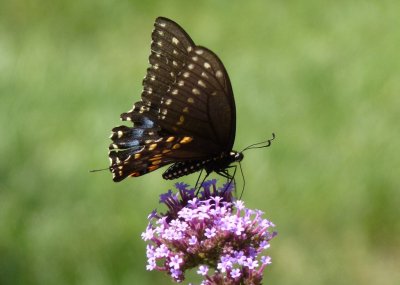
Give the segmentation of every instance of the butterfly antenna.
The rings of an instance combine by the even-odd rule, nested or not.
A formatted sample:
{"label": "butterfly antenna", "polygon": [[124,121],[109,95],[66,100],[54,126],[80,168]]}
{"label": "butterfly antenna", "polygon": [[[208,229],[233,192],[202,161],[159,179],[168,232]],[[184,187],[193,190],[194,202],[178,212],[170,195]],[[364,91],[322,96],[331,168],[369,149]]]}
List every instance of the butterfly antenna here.
{"label": "butterfly antenna", "polygon": [[104,169],[99,169],[89,170],[89,172],[93,173],[94,172],[98,172],[102,171],[109,170],[109,168],[102,168]]}
{"label": "butterfly antenna", "polygon": [[[268,147],[272,144],[272,141],[276,138],[275,133],[272,133],[272,138],[268,139],[268,140],[250,145],[243,149],[241,152],[243,152],[249,149],[263,148]],[[239,166],[240,170],[243,180],[243,184],[242,191],[240,195],[239,199],[241,199],[245,189],[245,187],[246,181],[245,183],[245,178],[242,167],[240,161],[239,162]]]}
{"label": "butterfly antenna", "polygon": [[268,147],[273,143],[271,142],[275,139],[275,135],[276,134],[272,133],[272,138],[269,139],[265,141],[253,144],[248,146],[240,152],[243,152],[249,149],[263,148]]}

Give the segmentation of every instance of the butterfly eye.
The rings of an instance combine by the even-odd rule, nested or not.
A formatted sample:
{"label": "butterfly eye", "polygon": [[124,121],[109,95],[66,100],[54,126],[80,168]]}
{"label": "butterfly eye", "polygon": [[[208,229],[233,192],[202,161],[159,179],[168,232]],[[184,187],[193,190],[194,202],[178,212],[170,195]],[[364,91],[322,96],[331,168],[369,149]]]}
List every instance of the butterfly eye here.
{"label": "butterfly eye", "polygon": [[243,153],[239,152],[237,153],[236,153],[235,157],[235,161],[242,161],[242,160],[244,157]]}

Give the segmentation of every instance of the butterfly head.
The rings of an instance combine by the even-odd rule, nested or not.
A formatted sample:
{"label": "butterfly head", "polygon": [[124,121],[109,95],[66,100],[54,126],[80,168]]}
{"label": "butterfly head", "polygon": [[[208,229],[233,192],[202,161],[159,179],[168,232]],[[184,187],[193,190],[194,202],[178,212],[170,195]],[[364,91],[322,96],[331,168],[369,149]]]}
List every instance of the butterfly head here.
{"label": "butterfly head", "polygon": [[230,157],[232,158],[234,162],[241,162],[243,160],[244,156],[242,152],[231,151],[230,153]]}

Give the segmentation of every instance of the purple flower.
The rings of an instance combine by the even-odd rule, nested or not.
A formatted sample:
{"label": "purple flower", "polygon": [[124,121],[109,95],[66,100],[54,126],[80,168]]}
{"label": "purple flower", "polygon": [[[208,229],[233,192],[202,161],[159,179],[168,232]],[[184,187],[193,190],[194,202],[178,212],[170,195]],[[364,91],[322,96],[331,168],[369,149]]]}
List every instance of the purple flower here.
{"label": "purple flower", "polygon": [[188,241],[188,244],[191,245],[195,245],[197,242],[197,237],[195,236],[191,236]]}
{"label": "purple flower", "polygon": [[148,261],[148,265],[146,266],[146,270],[149,270],[150,271],[155,269],[156,267],[156,262],[154,258],[149,258]]}
{"label": "purple flower", "polygon": [[182,281],[181,276],[182,278],[182,271],[178,269],[172,268],[170,271],[171,277],[175,279],[176,282],[180,282]]}
{"label": "purple flower", "polygon": [[148,227],[145,232],[143,232],[141,236],[143,240],[148,241],[146,240],[150,240],[153,237],[154,231],[151,227]]}
{"label": "purple flower", "polygon": [[171,268],[178,269],[180,268],[180,264],[184,261],[183,260],[179,255],[176,255],[171,257],[169,265]]}
{"label": "purple flower", "polygon": [[208,238],[212,238],[212,237],[216,236],[216,230],[214,227],[210,229],[208,228],[206,228],[205,233],[204,235]]}
{"label": "purple flower", "polygon": [[232,263],[231,258],[229,255],[224,255],[226,256],[222,256],[220,261],[222,262],[218,263],[217,268],[219,270],[223,273],[224,273],[229,269],[232,267]]}
{"label": "purple flower", "polygon": [[240,200],[233,202],[238,211],[239,214],[240,212],[240,211],[244,209],[244,202]]}
{"label": "purple flower", "polygon": [[234,253],[235,259],[237,264],[242,266],[243,264],[244,266],[247,260],[247,257],[245,255],[243,251],[238,251],[240,252],[236,252]]}
{"label": "purple flower", "polygon": [[155,249],[154,251],[155,247],[154,246],[149,244],[148,246],[147,244],[146,250],[146,254],[147,258],[151,258],[155,257]]}
{"label": "purple flower", "polygon": [[254,269],[258,267],[259,265],[258,266],[258,261],[256,260],[251,259],[253,258],[247,258],[245,265],[250,269]]}
{"label": "purple flower", "polygon": [[235,279],[241,276],[241,273],[240,269],[236,268],[237,269],[233,269],[230,273],[230,276]]}
{"label": "purple flower", "polygon": [[161,244],[155,251],[155,257],[159,258],[168,257],[169,255],[169,250],[165,244]]}
{"label": "purple flower", "polygon": [[262,256],[261,258],[261,262],[266,265],[271,264],[271,258],[268,256]]}
{"label": "purple flower", "polygon": [[245,228],[243,224],[240,222],[238,222],[235,226],[234,231],[236,235],[241,235],[242,233],[243,231],[244,233]]}
{"label": "purple flower", "polygon": [[265,240],[260,243],[260,247],[261,247],[265,249],[269,248],[270,246],[269,242]]}
{"label": "purple flower", "polygon": [[263,255],[263,251],[269,248],[269,242],[277,233],[270,231],[274,224],[268,220],[262,218],[263,212],[245,208],[244,202],[239,200],[234,201],[232,194],[233,188],[233,183],[226,184],[220,187],[216,187],[216,180],[210,180],[203,183],[199,192],[183,183],[177,183],[178,194],[174,194],[171,190],[161,196],[160,201],[166,205],[168,209],[164,214],[153,211],[149,218],[149,224],[141,238],[148,243],[146,254],[148,259],[147,270],[155,270],[167,272],[175,282],[183,282],[186,270],[197,268],[196,272],[204,278],[201,284],[205,285],[220,284],[261,284],[264,270],[271,262],[270,257]]}
{"label": "purple flower", "polygon": [[204,276],[207,275],[209,269],[208,266],[200,265],[198,270],[197,273]]}

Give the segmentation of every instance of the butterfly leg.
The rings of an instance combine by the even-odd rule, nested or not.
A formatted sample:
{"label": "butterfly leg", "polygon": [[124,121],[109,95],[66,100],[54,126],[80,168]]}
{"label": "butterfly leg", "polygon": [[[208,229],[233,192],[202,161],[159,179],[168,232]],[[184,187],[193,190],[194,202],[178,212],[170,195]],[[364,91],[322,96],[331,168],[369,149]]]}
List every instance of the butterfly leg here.
{"label": "butterfly leg", "polygon": [[228,185],[229,188],[232,182],[233,182],[235,194],[237,197],[236,183],[235,176],[237,169],[237,165],[234,165],[228,168],[232,168],[234,169],[233,174],[232,176],[231,174],[231,178],[230,181]]}
{"label": "butterfly leg", "polygon": [[[237,186],[236,180],[235,178],[237,169],[237,165],[230,165],[232,166],[228,166],[224,171],[218,172],[217,173],[222,176],[228,179],[227,184],[228,182],[227,189],[231,184],[233,180],[233,184],[235,187],[235,194],[237,194],[236,184]],[[241,193],[239,198],[240,200],[242,196],[244,191],[245,185],[245,180],[242,168],[240,163],[239,161],[239,166],[240,170],[243,180],[243,185]],[[228,170],[229,168],[233,168],[233,175],[229,174]]]}
{"label": "butterfly leg", "polygon": [[211,172],[206,171],[206,174],[204,178],[203,178],[201,183],[199,184],[201,185],[197,185],[200,178],[201,174],[203,170],[202,169],[198,179],[196,183],[195,190],[196,188],[196,193],[195,195],[197,196],[200,190],[200,189],[204,182],[210,174]]}
{"label": "butterfly leg", "polygon": [[[198,185],[198,183],[203,172],[203,170],[202,168],[198,177],[195,185],[195,189],[197,189]],[[204,183],[204,180],[203,181]]]}
{"label": "butterfly leg", "polygon": [[242,167],[240,162],[239,161],[239,166],[241,174],[243,180],[243,184],[242,191],[240,195],[239,199],[241,199],[244,192],[246,181],[245,183],[245,178]]}
{"label": "butterfly leg", "polygon": [[[216,171],[216,173],[227,179],[227,185],[226,189],[228,189],[231,185],[233,181],[233,185],[236,186],[235,176],[237,168],[236,164],[231,166],[228,166],[227,169],[222,170],[224,171]],[[233,168],[234,170],[232,176],[228,171],[229,167],[230,168]],[[235,190],[236,192],[236,187]]]}

